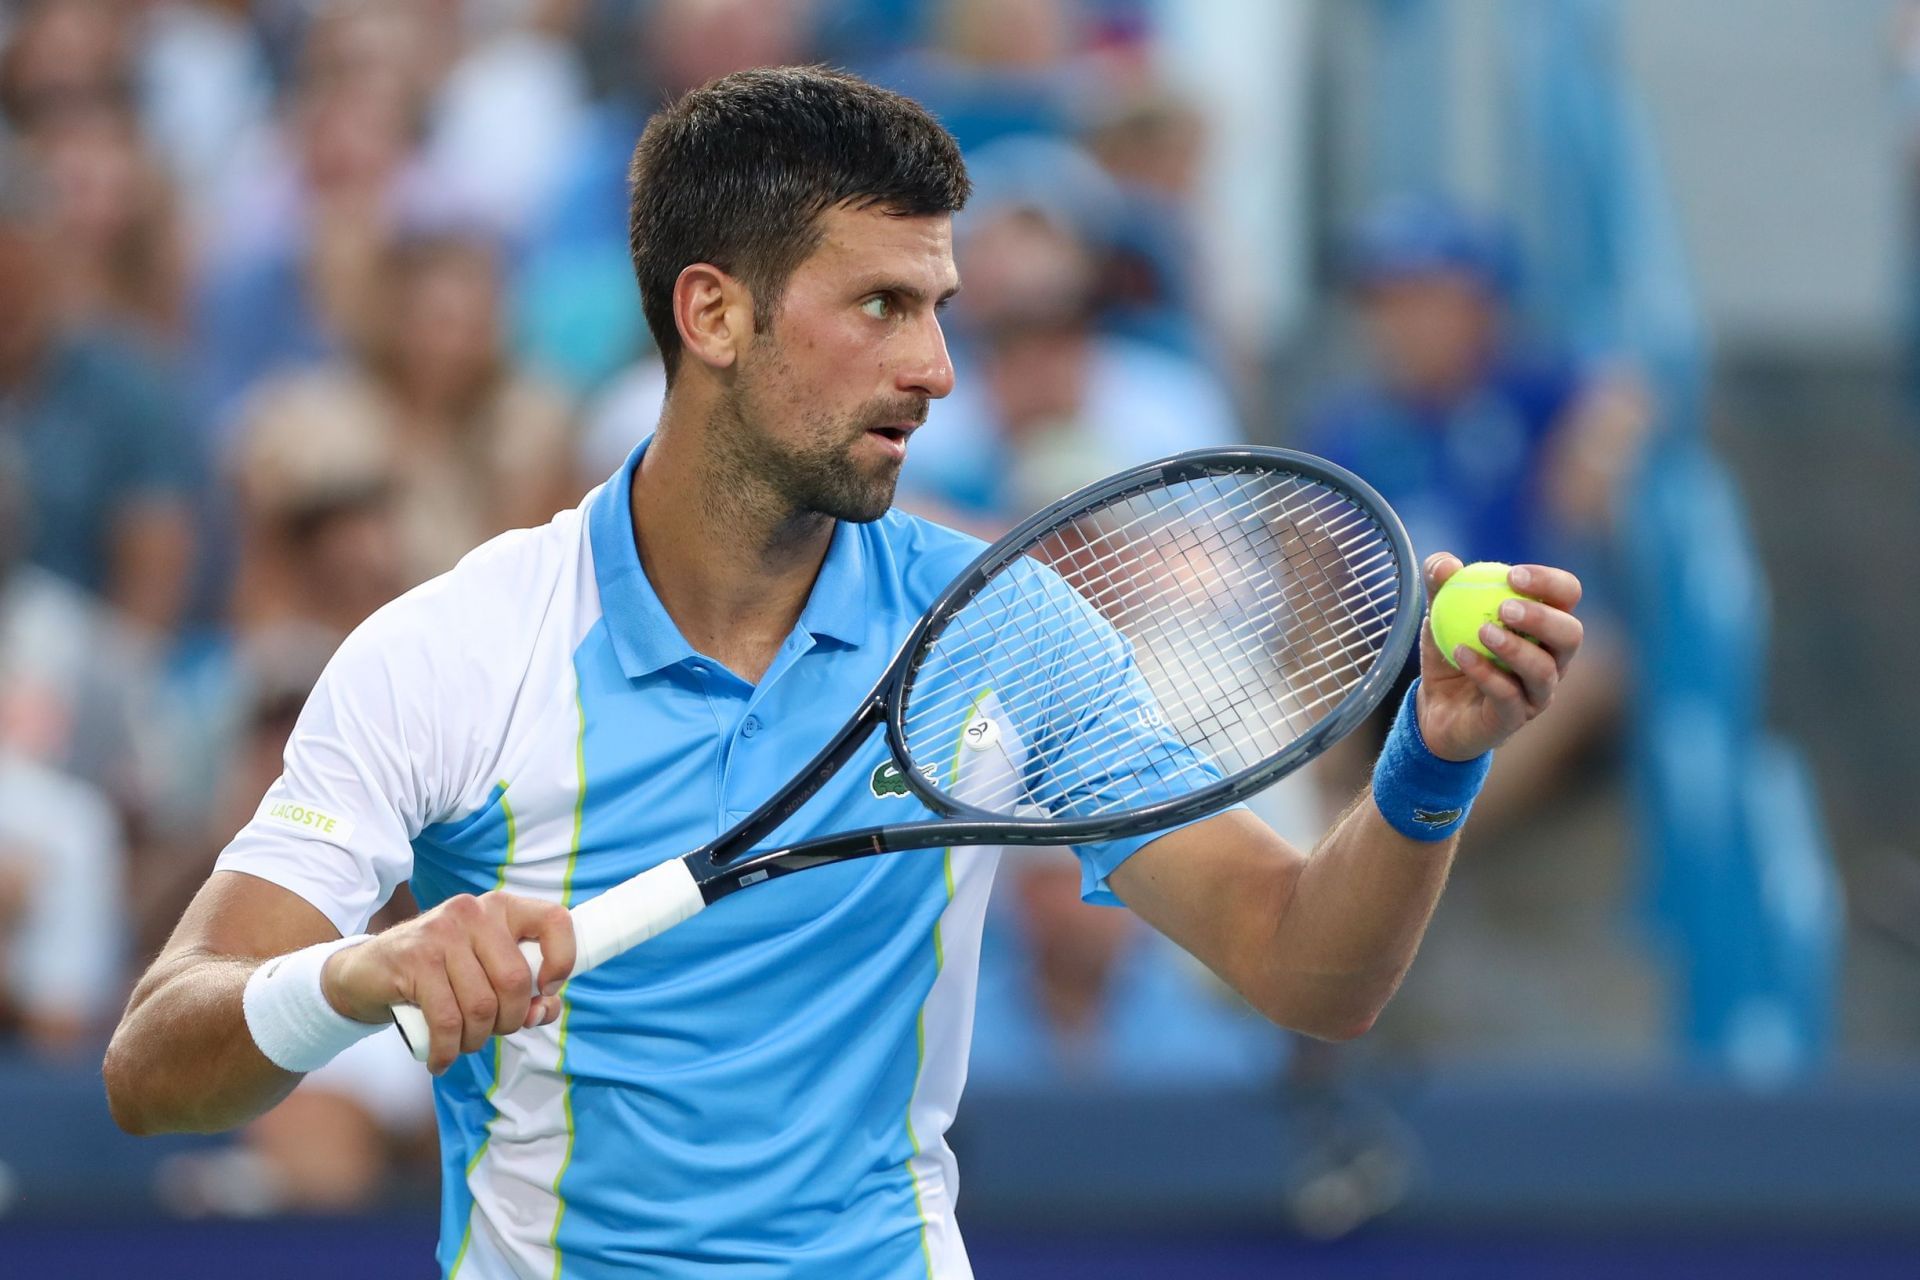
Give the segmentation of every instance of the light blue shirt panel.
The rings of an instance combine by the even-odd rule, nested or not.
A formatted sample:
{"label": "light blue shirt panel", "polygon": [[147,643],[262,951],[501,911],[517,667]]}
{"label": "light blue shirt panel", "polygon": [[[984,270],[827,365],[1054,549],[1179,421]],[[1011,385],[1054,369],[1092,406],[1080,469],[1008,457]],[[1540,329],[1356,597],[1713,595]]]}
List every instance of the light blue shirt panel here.
{"label": "light blue shirt panel", "polygon": [[[433,1087],[439,1135],[442,1189],[440,1238],[435,1257],[444,1275],[450,1271],[466,1235],[474,1203],[465,1175],[470,1161],[486,1142],[494,1112],[486,1097],[494,1079],[495,1057],[492,1049],[460,1056]],[[484,893],[494,888],[508,853],[508,830],[501,804],[506,789],[496,785],[483,808],[458,823],[430,825],[412,843],[414,858],[410,889],[423,912],[458,893]]]}

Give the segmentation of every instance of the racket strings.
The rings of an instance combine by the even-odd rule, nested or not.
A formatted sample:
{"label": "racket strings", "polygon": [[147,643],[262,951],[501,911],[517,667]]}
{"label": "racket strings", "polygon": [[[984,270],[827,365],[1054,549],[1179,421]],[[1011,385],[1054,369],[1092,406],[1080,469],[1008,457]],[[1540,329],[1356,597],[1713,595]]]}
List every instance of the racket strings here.
{"label": "racket strings", "polygon": [[[1218,473],[1121,496],[1049,532],[1022,558],[1005,565],[931,635],[909,680],[902,722],[909,757],[959,801],[1004,816],[1098,817],[1173,799],[1260,764],[1309,731],[1359,684],[1379,656],[1397,609],[1398,564],[1391,539],[1370,514],[1337,491],[1299,475],[1251,469]],[[983,718],[992,722],[975,739],[964,732]]]}
{"label": "racket strings", "polygon": [[[1219,686],[1211,690],[1211,700],[1196,708],[1185,685],[1162,682],[1163,693],[1172,695],[1167,700],[1176,704],[1175,719],[1188,721],[1183,736],[1189,740],[1197,736],[1209,738],[1217,746],[1233,727],[1247,728],[1247,717],[1242,713],[1249,700],[1249,693],[1257,694],[1261,691],[1242,680],[1237,690]],[[1158,642],[1143,646],[1149,655],[1167,650],[1169,644],[1174,644],[1190,653],[1196,650],[1191,628],[1179,624],[1184,623],[1192,610],[1176,610],[1156,614],[1149,611],[1142,616],[1158,625]],[[1106,734],[1089,737],[1083,745],[1087,749],[1078,753],[1082,760],[1091,759],[1095,750],[1101,751],[1103,764],[1110,753],[1109,749],[1123,744],[1112,740],[1127,735],[1122,721],[1119,727],[1108,725]],[[1183,557],[1198,549],[1208,549],[1205,540],[1188,537],[1173,540],[1171,544]],[[1309,710],[1328,701],[1326,696],[1311,698],[1295,697],[1296,709]],[[1064,771],[1056,765],[1054,773],[1067,773],[1065,780],[1069,785],[1083,779],[1075,777],[1069,760]],[[1274,707],[1284,720],[1299,726],[1283,701]],[[1251,726],[1258,733],[1271,717],[1262,717]],[[1241,552],[1245,548],[1223,543],[1219,549],[1231,552]],[[1324,617],[1325,608],[1308,598],[1315,611]],[[1031,628],[1023,628],[1022,640],[1032,641]],[[1044,752],[1052,744],[1042,741],[1034,745]],[[1355,647],[1350,642],[1334,652],[1349,650]],[[1236,563],[1262,563],[1236,557]],[[1136,625],[1134,629],[1144,635],[1146,630]],[[1323,655],[1319,665],[1328,665]],[[1271,744],[1253,743],[1254,748]],[[1131,619],[1123,617],[1119,619],[1123,624]],[[1244,544],[1247,540],[1244,535],[1238,541]],[[1224,760],[1229,766],[1239,762]],[[1250,580],[1243,574],[1241,583]]]}
{"label": "racket strings", "polygon": [[[1252,765],[1269,754],[1268,729],[1286,729],[1288,741],[1311,726],[1299,717],[1325,703],[1327,697],[1306,697],[1302,688],[1314,667],[1331,668],[1339,657],[1352,655],[1356,649],[1369,658],[1378,644],[1365,638],[1336,644],[1323,635],[1316,642],[1301,633],[1304,619],[1287,634],[1278,634],[1271,616],[1275,602],[1287,599],[1270,570],[1273,548],[1258,546],[1258,533],[1242,525],[1226,543],[1216,548],[1187,528],[1173,545],[1181,555],[1222,550],[1234,565],[1251,565],[1257,570],[1225,583],[1231,587],[1259,586],[1246,625],[1232,626],[1229,638],[1246,648],[1251,632],[1284,664],[1291,667],[1293,680],[1281,688],[1255,679],[1262,674],[1256,663],[1214,668],[1211,673],[1238,676],[1232,685],[1217,685],[1196,710],[1187,683],[1160,681],[1177,705],[1174,718],[1202,731],[1217,748],[1225,742],[1240,750],[1217,753],[1231,772]],[[1221,636],[1216,628],[1196,639],[1191,625],[1196,611],[1184,608],[1161,612],[1146,610],[1133,622],[1139,651],[1149,658],[1167,652],[1169,646],[1190,656],[1203,656],[1202,645]],[[1265,694],[1282,695],[1250,726],[1245,713]],[[1309,593],[1304,598],[1324,620],[1326,608]],[[1282,725],[1272,725],[1272,712],[1278,712]],[[1336,692],[1343,693],[1347,684],[1343,680]],[[1229,736],[1236,726],[1244,732]]]}
{"label": "racket strings", "polygon": [[[1172,695],[1171,701],[1177,701],[1176,718],[1194,722],[1185,727],[1184,737],[1189,740],[1199,737],[1211,738],[1217,744],[1222,735],[1223,726],[1247,724],[1247,716],[1234,713],[1236,703],[1245,703],[1248,685],[1243,681],[1237,691],[1222,687],[1212,690],[1213,700],[1196,709],[1184,686],[1160,681],[1164,692]],[[1155,614],[1150,611],[1142,615],[1160,624],[1161,643],[1145,645],[1149,654],[1165,650],[1172,639],[1171,632],[1177,630],[1185,637],[1177,643],[1191,652],[1194,648],[1191,627],[1168,627],[1168,623],[1182,623],[1192,611],[1188,609]],[[1086,738],[1082,746],[1110,754],[1110,749],[1125,744],[1114,741],[1116,737],[1123,738],[1127,735],[1123,727],[1110,726],[1104,735],[1097,734]],[[1191,536],[1161,543],[1161,551],[1170,545],[1183,557],[1189,556],[1196,550],[1209,550],[1208,540]],[[1009,615],[1023,624],[1017,628],[1028,648],[1033,647],[1034,639],[1031,616],[1033,611],[1029,608],[1024,617],[1021,611],[1012,611]],[[1076,777],[1072,761],[1056,762],[1055,773],[1064,773],[1066,778],[1055,781],[1064,781],[1069,785],[1082,780],[1087,771],[1083,769],[1076,771],[1083,777]],[[1247,538],[1243,530],[1237,541],[1243,545],[1237,547],[1219,538],[1212,539],[1218,550],[1237,552],[1244,550]],[[1308,708],[1328,700],[1322,697],[1296,701]],[[974,644],[980,644],[978,628],[970,625],[967,629]],[[1192,770],[1191,760],[1184,763],[1180,772],[1190,774]],[[1114,538],[1111,527],[1101,541],[1113,542]],[[1043,751],[1052,744],[1042,741],[1034,744]],[[1079,754],[1083,760],[1091,757],[1091,750],[1082,750]],[[1056,684],[1072,685],[1072,679],[1063,681],[1056,675]],[[1316,604],[1314,610],[1324,616],[1324,607]],[[1156,769],[1154,773],[1164,779],[1165,770]],[[1257,718],[1253,726],[1257,731],[1262,725]],[[1238,563],[1260,563],[1239,558]],[[1286,709],[1283,705],[1276,708],[1284,713]],[[1056,717],[1055,724],[1062,723],[1062,718]],[[1059,765],[1064,762],[1068,767],[1063,770]],[[1242,575],[1242,584],[1249,579]],[[1131,618],[1137,625],[1139,617]],[[1164,508],[1165,502],[1155,504]],[[1141,522],[1136,520],[1130,523],[1137,525]],[[1060,730],[1054,729],[1056,737]],[[1290,721],[1293,716],[1284,716]],[[1123,623],[1130,619],[1123,617]],[[1135,631],[1142,630],[1136,625]]]}
{"label": "racket strings", "polygon": [[[1333,646],[1322,645],[1328,652],[1316,658],[1312,664],[1295,662],[1296,668],[1303,671],[1314,665],[1327,666],[1331,658],[1341,653],[1350,653],[1357,649],[1364,654],[1370,654],[1372,646],[1369,641],[1357,642],[1350,640],[1343,645]],[[1137,591],[1129,590],[1123,593],[1114,591],[1090,591],[1095,603],[1104,607],[1110,615],[1114,612],[1112,604],[1117,601],[1131,606],[1139,595]],[[1157,617],[1150,613],[1145,615],[1149,621],[1159,623],[1163,631],[1168,629],[1168,624],[1185,622],[1194,611],[1190,609],[1178,609]],[[1253,620],[1261,634],[1271,634],[1275,629],[1271,620],[1257,616]],[[1176,685],[1169,690],[1175,701],[1190,707],[1191,703],[1184,695],[1184,690]],[[1389,575],[1395,563],[1390,556],[1375,556]],[[1183,552],[1193,550],[1198,544],[1188,538],[1180,548]],[[1191,718],[1198,720],[1210,718],[1206,711],[1192,713]],[[1074,583],[1083,576],[1079,574],[1067,575],[1067,581]],[[1297,636],[1286,643],[1298,648],[1301,642]],[[1271,603],[1272,593],[1267,599],[1255,602],[1265,605]],[[1305,726],[1290,723],[1290,727],[1302,730]],[[1267,575],[1268,587],[1273,585],[1271,575]],[[1244,558],[1240,563],[1259,563]],[[1028,640],[1032,639],[1030,632],[1022,636]],[[1251,579],[1242,578],[1240,584],[1244,584]],[[1283,705],[1280,709],[1284,717],[1286,709]],[[1323,700],[1315,699],[1313,705]],[[970,637],[977,640],[977,634]]]}

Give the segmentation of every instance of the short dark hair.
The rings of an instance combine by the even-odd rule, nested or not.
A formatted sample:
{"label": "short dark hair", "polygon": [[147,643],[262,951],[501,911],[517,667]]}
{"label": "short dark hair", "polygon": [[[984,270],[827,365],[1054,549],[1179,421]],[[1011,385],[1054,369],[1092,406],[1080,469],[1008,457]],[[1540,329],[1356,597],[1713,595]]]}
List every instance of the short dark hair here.
{"label": "short dark hair", "polygon": [[961,209],[971,189],[959,147],[949,132],[912,99],[825,67],[782,67],[738,71],[690,91],[653,117],[636,146],[630,173],[630,249],[645,314],[671,382],[682,350],[673,314],[672,291],[682,269],[706,261],[741,279],[755,296],[755,326],[766,329],[791,274],[820,243],[819,216],[834,206],[879,207],[911,217],[950,213]]}

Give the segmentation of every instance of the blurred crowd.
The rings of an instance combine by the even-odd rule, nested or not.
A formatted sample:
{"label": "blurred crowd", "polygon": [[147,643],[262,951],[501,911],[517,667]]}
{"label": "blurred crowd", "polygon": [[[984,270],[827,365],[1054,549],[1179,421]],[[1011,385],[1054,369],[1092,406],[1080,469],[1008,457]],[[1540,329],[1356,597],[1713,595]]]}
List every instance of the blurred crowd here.
{"label": "blurred crowd", "polygon": [[[664,391],[627,265],[625,175],[629,151],[654,103],[738,66],[829,60],[916,95],[946,121],[967,149],[978,192],[955,229],[964,290],[949,328],[961,384],[916,438],[902,503],[987,535],[1084,480],[1179,449],[1246,439],[1301,444],[1356,468],[1403,511],[1421,552],[1448,547],[1472,559],[1560,558],[1604,577],[1605,524],[1647,413],[1632,381],[1518,342],[1505,316],[1516,258],[1495,225],[1432,195],[1395,203],[1358,230],[1336,273],[1358,331],[1351,371],[1292,427],[1248,417],[1250,372],[1264,355],[1209,314],[1197,179],[1208,160],[1206,113],[1160,70],[1154,0],[18,0],[0,21],[0,1024],[17,1051],[87,1061],[137,973],[272,779],[303,698],[341,636],[389,598],[446,569],[480,541],[572,506],[651,429]],[[984,956],[973,1080],[985,1088],[1107,1083],[1259,1084],[1285,1070],[1290,1046],[1128,914],[1083,905],[1067,854],[1008,858]],[[180,1168],[172,1195],[188,1210],[353,1206],[432,1128],[424,1077],[383,1036],[315,1078],[231,1152]],[[1611,732],[1619,680],[1602,638],[1553,746],[1514,760],[1487,799],[1492,821],[1544,801],[1556,775]],[[1310,842],[1358,762],[1267,802],[1284,832]]]}

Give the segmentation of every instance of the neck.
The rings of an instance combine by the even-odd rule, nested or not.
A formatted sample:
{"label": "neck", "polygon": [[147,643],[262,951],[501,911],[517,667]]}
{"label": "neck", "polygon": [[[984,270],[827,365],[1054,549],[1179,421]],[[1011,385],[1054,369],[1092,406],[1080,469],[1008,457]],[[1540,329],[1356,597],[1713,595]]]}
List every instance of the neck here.
{"label": "neck", "polygon": [[664,608],[690,645],[750,681],[758,682],[798,620],[831,542],[835,521],[818,513],[783,510],[776,494],[730,468],[707,447],[702,424],[675,423],[665,416],[632,481],[633,530],[642,565]]}

